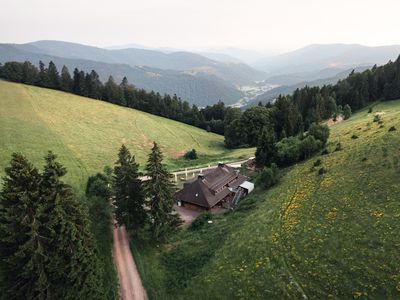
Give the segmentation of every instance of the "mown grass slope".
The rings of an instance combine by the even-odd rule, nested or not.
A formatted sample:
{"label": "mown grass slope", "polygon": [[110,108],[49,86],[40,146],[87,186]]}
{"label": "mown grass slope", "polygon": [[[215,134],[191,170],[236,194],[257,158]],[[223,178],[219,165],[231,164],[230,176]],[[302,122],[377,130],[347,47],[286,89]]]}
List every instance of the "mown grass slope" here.
{"label": "mown grass slope", "polygon": [[[214,218],[213,224],[205,224],[200,230],[182,232],[172,238],[166,250],[150,249],[142,245],[136,246],[136,254],[145,283],[153,299],[376,299],[400,299],[400,100],[376,104],[369,115],[366,109],[357,113],[350,119],[332,127],[328,146],[329,154],[318,156],[285,170],[285,175],[278,185],[266,192],[258,189],[242,202],[238,210],[225,216]],[[375,114],[380,114],[382,122],[373,122]],[[179,274],[179,282],[171,285],[171,279]],[[312,167],[317,159],[321,160],[321,166]],[[323,168],[327,172],[319,176],[319,168]],[[339,142],[342,146],[340,151],[335,151]],[[156,282],[150,283],[152,277],[157,278]],[[393,126],[398,130],[388,131]]]}
{"label": "mown grass slope", "polygon": [[118,150],[122,143],[125,143],[142,167],[145,163],[153,141],[159,142],[165,155],[167,164],[171,170],[182,167],[186,162],[178,158],[186,151],[195,148],[200,156],[199,163],[207,163],[220,160],[232,160],[246,158],[254,153],[254,149],[246,149],[229,151],[224,148],[223,137],[191,126],[135,110],[121,107],[107,103],[52,90],[31,86],[0,81],[0,175],[4,175],[4,168],[8,165],[12,152],[18,151],[23,153],[36,165],[40,167],[43,163],[42,158],[48,149],[54,151],[59,157],[60,162],[67,167],[69,173],[65,179],[79,189],[85,184],[88,176],[103,169],[106,164],[112,166],[116,159]]}

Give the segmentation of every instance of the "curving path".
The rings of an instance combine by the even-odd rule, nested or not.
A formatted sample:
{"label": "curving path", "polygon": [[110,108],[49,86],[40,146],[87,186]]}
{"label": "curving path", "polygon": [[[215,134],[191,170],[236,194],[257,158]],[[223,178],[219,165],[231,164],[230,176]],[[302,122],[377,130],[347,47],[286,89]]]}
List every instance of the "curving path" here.
{"label": "curving path", "polygon": [[137,269],[133,259],[129,244],[129,239],[124,225],[120,227],[115,227],[113,230],[113,239],[114,237],[113,251],[114,263],[116,267],[118,273],[120,289],[119,290],[120,298],[124,300],[147,300],[147,294],[143,286]]}

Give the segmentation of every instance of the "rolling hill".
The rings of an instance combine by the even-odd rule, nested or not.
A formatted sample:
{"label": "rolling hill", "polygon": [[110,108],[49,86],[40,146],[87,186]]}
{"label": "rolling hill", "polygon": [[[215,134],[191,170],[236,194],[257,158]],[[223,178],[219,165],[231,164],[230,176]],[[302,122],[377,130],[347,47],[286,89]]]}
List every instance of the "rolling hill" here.
{"label": "rolling hill", "polygon": [[223,136],[213,134],[197,128],[174,121],[135,110],[62,92],[30,86],[0,81],[0,139],[1,143],[0,154],[0,176],[4,175],[4,168],[8,165],[12,152],[22,152],[38,167],[43,164],[42,158],[48,150],[54,151],[59,157],[60,161],[69,171],[65,179],[79,190],[85,185],[88,176],[103,169],[105,165],[113,166],[117,152],[122,143],[126,144],[143,168],[153,141],[160,144],[166,158],[166,163],[170,169],[177,169],[187,164],[181,157],[187,150],[195,148],[200,155],[199,160],[193,163],[206,163],[224,160],[232,160],[252,156],[254,149],[246,149],[229,151],[224,148]]}
{"label": "rolling hill", "polygon": [[290,85],[306,81],[327,78],[351,68],[384,64],[391,60],[396,60],[400,53],[400,45],[395,45],[375,47],[371,47],[355,44],[313,44],[290,52],[274,56],[263,58],[252,64],[252,66],[265,72],[269,75],[264,79],[269,83],[273,83],[283,85]]}
{"label": "rolling hill", "polygon": [[[204,106],[216,103],[219,99],[228,104],[234,103],[244,95],[233,84],[218,77],[210,73],[206,76],[202,72],[196,71],[195,73],[183,71],[158,69],[146,66],[133,66],[123,63],[113,63],[93,60],[100,57],[96,56],[96,50],[91,59],[74,58],[80,56],[82,51],[71,49],[71,53],[78,53],[75,55],[70,55],[70,58],[47,54],[33,45],[0,44],[0,63],[4,63],[8,61],[18,61],[22,62],[27,60],[37,65],[41,59],[47,65],[49,61],[53,61],[60,70],[63,65],[67,65],[71,74],[75,67],[87,72],[95,69],[104,83],[111,74],[117,82],[120,82],[125,75],[137,88],[143,88],[149,91],[153,90],[162,94],[166,93],[171,95],[176,94],[183,99],[200,106]],[[91,47],[98,50],[102,53],[107,50]],[[63,54],[58,51],[53,51],[57,54]]]}
{"label": "rolling hill", "polygon": [[[400,100],[374,104],[370,114],[366,108],[355,114],[348,120],[332,127],[327,147],[328,154],[318,156],[287,169],[279,184],[266,192],[256,188],[255,192],[243,200],[237,210],[225,216],[214,216],[212,224],[205,222],[200,228],[179,233],[169,241],[166,250],[137,243],[133,247],[145,285],[152,299],[399,299],[400,295],[400,240],[399,236],[400,228],[400,151]],[[381,122],[373,122],[375,115],[380,115]],[[327,172],[319,176],[319,168],[323,168]],[[317,168],[314,164],[318,159],[322,162]],[[340,151],[335,151],[339,142],[341,146]],[[389,130],[393,126],[398,130]]]}

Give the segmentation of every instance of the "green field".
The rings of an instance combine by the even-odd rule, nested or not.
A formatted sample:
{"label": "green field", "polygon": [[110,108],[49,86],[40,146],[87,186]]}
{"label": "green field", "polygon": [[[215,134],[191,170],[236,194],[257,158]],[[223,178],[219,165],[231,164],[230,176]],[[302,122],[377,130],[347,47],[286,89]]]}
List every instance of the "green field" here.
{"label": "green field", "polygon": [[[237,211],[221,217],[214,217],[213,224],[206,224],[199,230],[181,232],[172,237],[167,247],[157,247],[145,242],[133,245],[135,257],[151,299],[400,299],[400,100],[376,104],[369,115],[365,109],[355,114],[350,119],[332,127],[328,146],[329,154],[318,156],[285,170],[281,183],[266,192],[258,189],[241,203]],[[377,113],[381,115],[381,124],[372,121]],[[323,164],[313,169],[313,164],[319,158]],[[318,170],[322,167],[327,171],[324,175],[318,175]],[[334,151],[340,141],[343,150]],[[389,131],[390,126],[395,126],[396,131]]]}
{"label": "green field", "polygon": [[[43,163],[42,158],[48,150],[52,150],[59,156],[59,160],[69,171],[65,179],[76,188],[80,190],[86,182],[88,176],[103,169],[106,164],[112,166],[116,159],[118,150],[122,143],[126,144],[143,168],[154,140],[160,144],[166,158],[166,163],[171,170],[179,169],[185,166],[206,164],[222,160],[229,161],[246,158],[254,154],[254,149],[242,149],[229,151],[224,148],[223,137],[191,126],[135,110],[121,107],[107,103],[52,90],[31,86],[0,81],[0,175],[4,175],[4,168],[8,165],[12,152],[18,151],[23,153],[39,168]],[[192,148],[196,149],[199,154],[199,160],[187,162],[180,156]]]}

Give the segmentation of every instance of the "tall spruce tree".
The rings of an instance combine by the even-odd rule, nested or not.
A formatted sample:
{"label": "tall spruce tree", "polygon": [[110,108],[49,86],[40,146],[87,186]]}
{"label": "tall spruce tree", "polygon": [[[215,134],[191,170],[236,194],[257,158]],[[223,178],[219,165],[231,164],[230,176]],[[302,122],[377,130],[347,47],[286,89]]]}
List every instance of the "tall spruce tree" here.
{"label": "tall spruce tree", "polygon": [[7,168],[4,188],[1,194],[0,225],[0,269],[7,275],[0,281],[8,299],[99,299],[103,297],[103,291],[100,279],[98,259],[95,254],[86,210],[80,204],[70,187],[59,179],[66,174],[66,169],[55,161],[55,155],[50,152],[46,157],[46,164],[42,176],[21,154],[14,154],[11,161],[11,166]]}
{"label": "tall spruce tree", "polygon": [[264,128],[262,133],[259,139],[258,144],[255,155],[256,157],[256,162],[257,166],[262,167],[266,165],[268,166],[273,162],[276,152],[276,147],[275,145],[276,141],[276,137],[275,133],[272,128],[268,127],[270,128]]}
{"label": "tall spruce tree", "polygon": [[68,92],[71,92],[72,90],[73,85],[73,81],[71,77],[70,73],[67,67],[64,65],[61,71],[60,86],[61,90]]}
{"label": "tall spruce tree", "polygon": [[42,206],[39,218],[42,228],[42,235],[47,237],[48,243],[46,248],[49,261],[47,268],[51,279],[51,298],[56,299],[100,299],[102,295],[99,264],[96,258],[94,244],[89,227],[88,211],[82,206],[73,192],[72,187],[64,183],[61,179],[66,173],[66,169],[56,161],[56,156],[50,151],[45,158],[46,164],[45,164],[40,185],[40,190],[42,201]]}
{"label": "tall spruce tree", "polygon": [[57,69],[56,65],[52,62],[54,61],[50,61],[49,64],[47,71],[48,87],[54,89],[59,89],[60,87],[60,76]]}
{"label": "tall spruce tree", "polygon": [[40,176],[38,170],[32,166],[24,156],[20,154],[13,154],[10,167],[6,168],[6,176],[4,179],[4,186],[0,196],[0,269],[4,276],[1,281],[1,290],[5,299],[46,299],[48,295],[49,279],[45,267],[48,257],[43,248],[46,238],[41,236],[39,228],[41,225],[37,218],[38,212],[40,208]]}
{"label": "tall spruce tree", "polygon": [[114,201],[115,209],[115,216],[119,226],[125,225],[127,229],[135,231],[145,224],[146,217],[146,213],[144,209],[144,193],[141,180],[140,179],[139,166],[135,161],[135,157],[131,155],[125,145],[122,145],[118,154],[118,159],[114,168],[114,178],[113,187],[115,199]]}
{"label": "tall spruce tree", "polygon": [[162,163],[163,157],[162,152],[155,141],[153,147],[149,156],[146,168],[147,173],[145,174],[150,178],[146,183],[146,194],[150,201],[150,212],[153,235],[158,240],[163,239],[168,231],[172,229],[175,223],[175,217],[171,214],[174,202],[174,188],[170,178],[170,175],[165,167]]}

